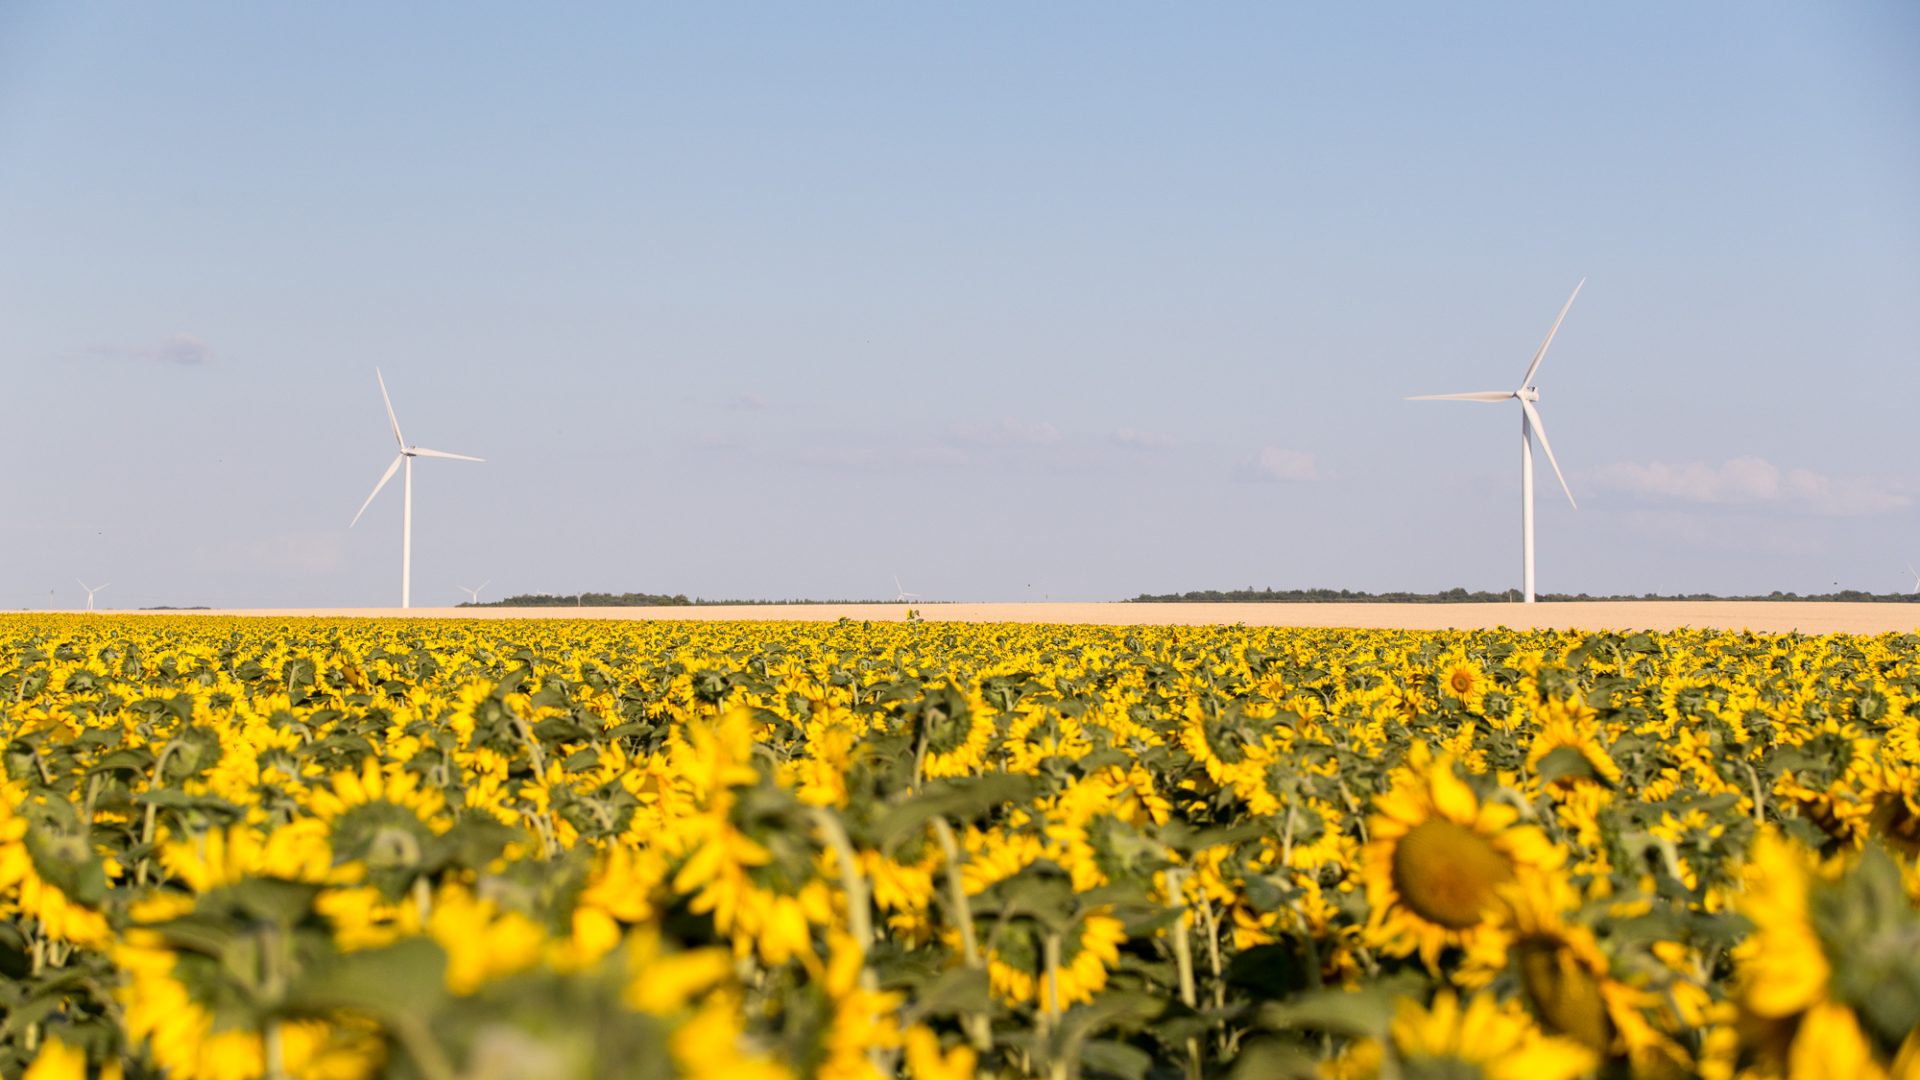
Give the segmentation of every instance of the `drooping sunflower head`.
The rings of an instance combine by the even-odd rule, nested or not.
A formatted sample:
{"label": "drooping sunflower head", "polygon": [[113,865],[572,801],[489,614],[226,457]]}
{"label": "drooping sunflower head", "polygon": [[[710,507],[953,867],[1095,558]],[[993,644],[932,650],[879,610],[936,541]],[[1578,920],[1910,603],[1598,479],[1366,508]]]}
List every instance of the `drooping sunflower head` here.
{"label": "drooping sunflower head", "polygon": [[931,690],[919,704],[914,718],[919,730],[919,742],[924,748],[922,761],[923,775],[929,778],[965,776],[977,770],[995,733],[995,723],[981,705],[955,686]]}
{"label": "drooping sunflower head", "polygon": [[1390,1025],[1386,1053],[1398,1067],[1397,1074],[1403,1077],[1436,1078],[1483,1078],[1487,1080],[1572,1080],[1591,1071],[1598,1063],[1596,1054],[1572,1040],[1544,1034],[1516,1007],[1498,1004],[1491,995],[1477,995],[1463,1006],[1451,992],[1441,992],[1427,1008],[1410,999],[1401,1000]]}
{"label": "drooping sunflower head", "polygon": [[1483,801],[1458,774],[1451,755],[1433,756],[1419,743],[1397,774],[1393,788],[1376,799],[1365,856],[1365,882],[1372,913],[1369,934],[1389,955],[1405,955],[1416,950],[1431,967],[1446,944],[1469,944],[1471,936],[1492,930],[1504,906],[1503,889],[1522,875],[1540,872],[1559,863],[1559,851],[1534,827],[1517,824],[1517,813],[1511,806]]}
{"label": "drooping sunflower head", "polygon": [[377,761],[369,756],[359,772],[336,772],[327,788],[315,790],[309,798],[313,818],[326,824],[334,861],[346,878],[368,880],[395,896],[411,882],[436,837],[452,825],[444,813],[446,801],[439,792],[421,784],[418,777],[404,771],[384,772]]}
{"label": "drooping sunflower head", "polygon": [[1584,782],[1595,782],[1611,787],[1620,784],[1622,773],[1601,741],[1597,725],[1590,719],[1593,709],[1552,700],[1539,711],[1539,722],[1526,761],[1526,768],[1552,787],[1570,788]]}
{"label": "drooping sunflower head", "polygon": [[1048,935],[1039,923],[1023,919],[1009,922],[1004,933],[987,949],[989,982],[995,995],[1008,1002],[1046,1008],[1051,995],[1056,1012],[1090,1000],[1107,985],[1109,970],[1119,962],[1119,946],[1127,937],[1122,923],[1110,915],[1095,913],[1083,917],[1076,926],[1058,937],[1053,965],[1047,964]]}
{"label": "drooping sunflower head", "polygon": [[1646,1019],[1648,1010],[1662,1006],[1662,995],[1626,982],[1615,976],[1611,959],[1590,927],[1568,914],[1580,903],[1577,891],[1560,875],[1538,875],[1507,891],[1512,939],[1492,962],[1499,968],[1510,967],[1519,982],[1523,999],[1548,1032],[1571,1039],[1603,1056],[1624,1056],[1634,1064],[1635,1075],[1678,1075],[1689,1070],[1687,1052]]}
{"label": "drooping sunflower head", "polygon": [[1739,1002],[1749,1021],[1780,1034],[1791,1033],[1792,1056],[1813,1045],[1807,1029],[1824,1024],[1834,1033],[1857,1029],[1866,1051],[1891,1061],[1902,1041],[1920,1028],[1920,913],[1908,897],[1899,864],[1879,845],[1869,845],[1858,854],[1821,862],[1810,852],[1772,833],[1756,836],[1746,871],[1747,889],[1738,907],[1756,928],[1734,952]]}

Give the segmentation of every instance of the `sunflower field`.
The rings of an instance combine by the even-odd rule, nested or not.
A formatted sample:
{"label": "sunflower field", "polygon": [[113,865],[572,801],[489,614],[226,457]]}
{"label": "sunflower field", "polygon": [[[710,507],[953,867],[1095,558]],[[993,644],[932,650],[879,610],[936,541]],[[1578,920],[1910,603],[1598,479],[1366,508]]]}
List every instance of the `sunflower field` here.
{"label": "sunflower field", "polygon": [[914,1078],[1430,1077],[1547,1080],[1580,1077],[1920,1077],[1920,638],[957,625],[262,619],[0,615],[0,1075],[51,1078]]}

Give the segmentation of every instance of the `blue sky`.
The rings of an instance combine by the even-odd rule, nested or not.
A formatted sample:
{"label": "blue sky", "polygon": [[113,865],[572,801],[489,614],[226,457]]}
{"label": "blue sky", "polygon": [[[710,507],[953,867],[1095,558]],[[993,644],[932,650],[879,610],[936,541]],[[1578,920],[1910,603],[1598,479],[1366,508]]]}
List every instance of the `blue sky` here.
{"label": "blue sky", "polygon": [[457,584],[492,578],[490,593],[611,588],[726,596],[873,597],[906,588],[944,599],[1099,599],[1203,587],[1508,588],[1518,579],[1517,417],[1510,406],[1404,403],[1402,395],[1512,386],[1575,281],[1590,278],[1541,371],[1542,412],[1581,509],[1543,485],[1538,500],[1542,591],[1907,589],[1920,538],[1920,18],[1912,4],[1320,5],[572,6],[559,13],[506,5],[84,5],[0,0],[0,448],[0,607],[81,603],[74,577],[113,581],[101,604],[366,605],[397,598],[398,491],[346,526],[393,453],[372,372],[383,369],[410,441],[488,458],[487,465],[427,461],[416,472],[415,603],[454,602]]}

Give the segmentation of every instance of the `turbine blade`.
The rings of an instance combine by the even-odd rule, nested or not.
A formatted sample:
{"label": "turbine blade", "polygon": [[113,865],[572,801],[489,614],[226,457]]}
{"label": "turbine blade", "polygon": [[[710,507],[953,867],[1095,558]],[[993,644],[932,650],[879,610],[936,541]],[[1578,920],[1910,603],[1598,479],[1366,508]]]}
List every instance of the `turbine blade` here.
{"label": "turbine blade", "polygon": [[1515,396],[1513,391],[1487,391],[1450,394],[1409,396],[1405,400],[1417,401],[1438,400],[1449,400],[1487,402],[1505,401]]}
{"label": "turbine blade", "polygon": [[1520,388],[1525,388],[1531,384],[1549,346],[1579,292],[1584,285],[1586,279],[1583,277],[1572,292],[1536,353],[1520,384]]}
{"label": "turbine blade", "polygon": [[379,383],[391,429],[397,444],[400,448],[405,449],[405,443],[393,409],[387,389],[384,384],[384,377],[376,367],[376,376]]}
{"label": "turbine blade", "polygon": [[394,459],[362,506],[356,514],[349,527],[353,527],[364,513],[373,500],[396,473],[405,459],[404,453]]}
{"label": "turbine blade", "polygon": [[487,587],[490,583],[490,579],[488,579],[479,586],[475,587],[476,591],[481,590]]}
{"label": "turbine blade", "polygon": [[1572,505],[1577,511],[1577,504],[1563,475],[1551,448],[1540,417],[1532,402],[1520,399],[1532,432],[1539,442],[1563,489]]}
{"label": "turbine blade", "polygon": [[485,462],[482,458],[422,448],[414,447],[409,452],[416,456],[475,462]]}
{"label": "turbine blade", "polygon": [[92,591],[92,587],[86,584],[83,580],[76,578],[76,582],[82,586],[83,590]]}

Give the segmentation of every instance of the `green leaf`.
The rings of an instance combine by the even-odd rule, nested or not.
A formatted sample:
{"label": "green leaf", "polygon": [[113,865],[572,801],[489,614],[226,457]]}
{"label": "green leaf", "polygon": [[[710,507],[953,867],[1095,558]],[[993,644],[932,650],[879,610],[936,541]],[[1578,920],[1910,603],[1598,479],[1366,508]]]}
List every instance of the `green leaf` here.
{"label": "green leaf", "polygon": [[907,1011],[909,1024],[928,1017],[948,1016],[971,1012],[986,1012],[991,1006],[989,980],[984,970],[961,967],[945,971],[921,987],[911,996],[912,1005]]}
{"label": "green leaf", "polygon": [[883,849],[889,850],[915,834],[937,815],[953,820],[969,820],[985,816],[1003,805],[1027,800],[1037,793],[1041,782],[1037,778],[1016,774],[994,773],[981,776],[931,782],[921,792],[887,812],[874,826],[874,838]]}
{"label": "green leaf", "polygon": [[1552,750],[1542,758],[1535,771],[1543,783],[1552,783],[1567,778],[1598,781],[1609,787],[1614,786],[1605,780],[1579,750],[1571,746],[1561,746]]}
{"label": "green leaf", "polygon": [[1317,1080],[1321,1076],[1318,1059],[1301,1046],[1277,1037],[1267,1036],[1249,1040],[1226,1074],[1226,1080]]}
{"label": "green leaf", "polygon": [[1388,978],[1359,990],[1330,989],[1308,993],[1290,1001],[1263,1005],[1257,1015],[1262,1026],[1275,1029],[1309,1029],[1356,1037],[1380,1037],[1384,1035],[1398,1000],[1403,997],[1424,997],[1424,980],[1417,976],[1399,976]]}
{"label": "green leaf", "polygon": [[427,938],[411,938],[385,948],[344,954],[313,967],[292,989],[287,997],[289,1011],[299,1014],[345,1009],[368,1012],[385,1016],[428,1016],[447,995],[444,982],[447,958],[440,946]]}
{"label": "green leaf", "polygon": [[1128,1080],[1144,1080],[1153,1064],[1153,1057],[1144,1050],[1123,1042],[1102,1039],[1090,1041],[1080,1048],[1079,1059],[1083,1068],[1097,1075],[1106,1075]]}

